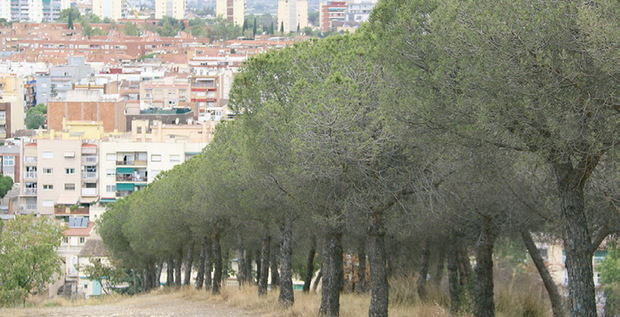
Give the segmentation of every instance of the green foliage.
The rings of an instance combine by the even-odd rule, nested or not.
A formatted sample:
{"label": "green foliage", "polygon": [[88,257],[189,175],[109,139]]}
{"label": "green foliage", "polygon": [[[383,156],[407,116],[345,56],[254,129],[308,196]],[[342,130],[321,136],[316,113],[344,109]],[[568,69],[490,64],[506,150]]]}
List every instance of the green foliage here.
{"label": "green foliage", "polygon": [[620,250],[616,247],[611,247],[608,249],[608,253],[606,257],[603,261],[598,267],[598,269],[601,274],[601,283],[608,285],[620,284]]}
{"label": "green foliage", "polygon": [[158,23],[159,27],[156,32],[161,36],[168,37],[172,37],[177,36],[179,32],[183,31],[185,28],[184,22],[168,16],[164,16]]}
{"label": "green foliage", "polygon": [[141,31],[139,27],[134,23],[129,23],[125,25],[123,29],[124,34],[128,36],[139,36],[141,35]]}
{"label": "green foliage", "polygon": [[47,108],[44,104],[40,104],[28,109],[26,115],[25,122],[27,129],[36,129],[44,127],[47,119]]}
{"label": "green foliage", "polygon": [[83,267],[82,269],[86,277],[91,280],[96,281],[100,283],[105,294],[109,294],[109,290],[116,288],[120,284],[126,282],[129,278],[124,270],[117,268],[114,266],[105,264],[99,259],[93,259],[90,264]]}
{"label": "green foliage", "polygon": [[7,176],[0,175],[0,198],[4,198],[5,195],[12,189],[13,185],[13,181],[11,177]]}
{"label": "green foliage", "polygon": [[55,250],[60,244],[63,229],[51,218],[43,217],[37,218],[33,216],[18,216],[15,220],[9,221],[0,234],[0,243],[3,247],[3,252],[0,258],[0,305],[10,305],[22,302],[31,294],[43,291],[54,275],[60,269],[60,257]]}
{"label": "green foliage", "polygon": [[229,21],[219,18],[208,25],[206,30],[207,36],[211,41],[224,41],[236,38],[244,34],[242,28]]}

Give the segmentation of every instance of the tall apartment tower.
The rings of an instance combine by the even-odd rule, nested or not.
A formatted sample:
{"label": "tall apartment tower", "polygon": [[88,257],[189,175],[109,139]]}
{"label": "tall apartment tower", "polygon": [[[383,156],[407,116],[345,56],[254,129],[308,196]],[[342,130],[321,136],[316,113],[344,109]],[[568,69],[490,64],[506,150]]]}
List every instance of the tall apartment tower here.
{"label": "tall apartment tower", "polygon": [[3,19],[7,21],[11,21],[12,19],[11,6],[11,0],[0,0],[0,19]]}
{"label": "tall apartment tower", "polygon": [[123,18],[125,11],[126,5],[125,0],[92,0],[92,13],[102,18],[108,18],[114,21],[116,21]]}
{"label": "tall apartment tower", "polygon": [[42,0],[43,8],[42,6],[43,14],[43,22],[53,22],[57,20],[60,16],[61,11],[70,8],[71,4],[69,0]]}
{"label": "tall apartment tower", "polygon": [[155,19],[161,19],[165,16],[172,17],[176,19],[185,19],[186,4],[186,0],[156,0],[155,5]]}
{"label": "tall apartment tower", "polygon": [[278,4],[277,21],[278,19],[277,30],[278,31],[284,30],[284,33],[295,32],[299,29],[300,30],[308,26],[308,0],[279,0]]}
{"label": "tall apartment tower", "polygon": [[235,24],[240,26],[243,25],[245,17],[245,0],[217,0],[216,5],[216,15]]}
{"label": "tall apartment tower", "polygon": [[43,0],[11,0],[11,16],[13,21],[23,21],[34,22],[39,23],[43,21]]}

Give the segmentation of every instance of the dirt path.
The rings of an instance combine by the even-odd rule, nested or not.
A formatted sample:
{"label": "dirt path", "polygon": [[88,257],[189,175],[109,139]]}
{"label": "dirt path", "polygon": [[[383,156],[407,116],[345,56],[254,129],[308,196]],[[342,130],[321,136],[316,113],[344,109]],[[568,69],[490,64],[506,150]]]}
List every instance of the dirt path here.
{"label": "dirt path", "polygon": [[139,297],[127,298],[115,303],[109,303],[98,305],[75,306],[42,308],[10,309],[0,310],[0,316],[12,317],[67,316],[95,317],[104,316],[159,317],[185,316],[228,317],[242,317],[257,316],[257,315],[234,308],[227,307],[223,305],[211,303],[204,301],[193,300],[163,295],[144,295]]}

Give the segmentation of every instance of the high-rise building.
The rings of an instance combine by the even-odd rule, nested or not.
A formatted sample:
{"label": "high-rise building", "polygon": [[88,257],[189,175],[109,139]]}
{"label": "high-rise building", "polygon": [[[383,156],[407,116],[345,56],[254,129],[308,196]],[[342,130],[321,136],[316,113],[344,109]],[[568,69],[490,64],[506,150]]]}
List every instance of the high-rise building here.
{"label": "high-rise building", "polygon": [[161,19],[165,16],[172,17],[176,19],[185,19],[186,1],[184,0],[156,0],[155,5],[155,19]]}
{"label": "high-rise building", "polygon": [[42,3],[43,5],[42,10],[43,18],[42,22],[53,22],[57,20],[60,16],[60,12],[70,7],[70,0],[43,0]]}
{"label": "high-rise building", "polygon": [[320,4],[319,16],[320,30],[323,32],[327,32],[332,29],[334,29],[338,24],[342,24],[346,21],[347,1],[327,1]]}
{"label": "high-rise building", "polygon": [[40,23],[43,19],[43,0],[11,0],[11,15],[13,21],[22,21],[35,22]]}
{"label": "high-rise building", "polygon": [[125,0],[92,0],[92,13],[102,18],[108,18],[112,20],[116,21],[124,17],[126,6]]}
{"label": "high-rise building", "polygon": [[217,0],[216,7],[216,15],[237,25],[243,25],[245,17],[245,0]]}
{"label": "high-rise building", "polygon": [[308,26],[308,0],[279,0],[278,4],[277,21],[278,19],[277,31],[283,31],[284,33],[295,32]]}
{"label": "high-rise building", "polygon": [[12,19],[11,6],[11,0],[0,0],[0,19],[3,19],[7,21],[11,21]]}

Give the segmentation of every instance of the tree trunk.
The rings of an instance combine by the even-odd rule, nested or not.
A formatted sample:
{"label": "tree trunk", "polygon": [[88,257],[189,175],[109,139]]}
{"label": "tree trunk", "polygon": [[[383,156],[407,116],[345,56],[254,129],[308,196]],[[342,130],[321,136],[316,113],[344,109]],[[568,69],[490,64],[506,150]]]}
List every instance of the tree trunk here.
{"label": "tree trunk", "polygon": [[280,269],[282,274],[280,278],[280,284],[279,303],[285,307],[289,307],[293,305],[294,301],[294,297],[292,275],[293,230],[293,221],[291,212],[286,212],[284,220],[281,230],[282,232],[282,239],[280,247],[281,265]]}
{"label": "tree trunk", "polygon": [[549,297],[554,317],[560,317],[564,316],[564,312],[561,295],[559,293],[558,289],[544,263],[544,261],[537,248],[531,236],[530,232],[525,229],[521,231],[521,236],[530,256],[536,267],[540,275]]}
{"label": "tree trunk", "polygon": [[475,273],[476,279],[474,301],[474,315],[477,317],[495,317],[494,293],[493,272],[493,250],[496,236],[493,230],[492,217],[483,217],[480,235],[476,247],[476,262]]}
{"label": "tree trunk", "polygon": [[267,294],[268,282],[270,263],[270,253],[271,235],[265,235],[261,242],[261,265],[260,278],[258,288],[258,295],[262,296]]}
{"label": "tree trunk", "polygon": [[388,317],[389,287],[388,282],[385,243],[385,229],[381,213],[373,213],[371,217],[371,223],[369,229],[369,242],[370,250],[369,254],[370,264],[370,282],[371,300],[369,310],[369,317]]}
{"label": "tree trunk", "polygon": [[220,233],[216,230],[214,234],[212,243],[213,245],[212,260],[214,263],[214,270],[212,282],[212,294],[219,294],[221,290],[222,282],[222,278],[223,266],[221,245],[220,238]]}
{"label": "tree trunk", "polygon": [[175,283],[177,286],[181,286],[182,282],[182,271],[183,249],[179,248],[177,252],[177,256],[175,260]]}
{"label": "tree trunk", "polygon": [[256,263],[256,284],[258,285],[260,282],[260,276],[262,271],[261,262],[261,253],[259,249],[256,253],[255,261]]}
{"label": "tree trunk", "polygon": [[343,281],[343,259],[342,236],[342,228],[329,228],[326,234],[324,251],[325,255],[323,265],[322,263],[323,280],[321,292],[321,303],[319,312],[320,316],[333,317],[339,316],[339,306],[340,293]]}
{"label": "tree trunk", "polygon": [[246,284],[246,280],[247,278],[245,274],[245,269],[246,265],[245,260],[245,252],[244,248],[240,245],[237,251],[238,262],[237,279],[238,283],[240,287]]}
{"label": "tree trunk", "polygon": [[154,286],[155,288],[159,288],[161,285],[160,280],[161,282],[161,274],[163,269],[163,265],[164,263],[162,260],[157,266],[155,271],[154,282]]}
{"label": "tree trunk", "polygon": [[316,252],[316,236],[312,235],[310,243],[310,247],[307,258],[305,275],[304,280],[303,292],[306,293],[310,292],[312,278],[314,273],[314,260]]}
{"label": "tree trunk", "polygon": [[166,285],[170,287],[170,286],[174,286],[175,283],[174,278],[174,261],[172,257],[171,256],[167,262],[167,271],[166,269],[167,276],[167,280]]}
{"label": "tree trunk", "polygon": [[433,278],[433,282],[436,286],[440,286],[443,276],[444,272],[445,258],[445,248],[440,248],[438,254],[437,264]]}
{"label": "tree trunk", "polygon": [[251,253],[246,250],[244,252],[245,259],[244,272],[244,274],[246,279],[246,283],[252,283],[253,281],[253,277],[252,273],[253,273],[252,257]]}
{"label": "tree trunk", "polygon": [[461,295],[461,288],[459,282],[460,282],[458,266],[457,253],[457,249],[455,245],[455,239],[451,239],[451,240],[448,246],[447,259],[448,280],[448,284],[450,299],[450,312],[454,314],[458,313],[460,309]]}
{"label": "tree trunk", "polygon": [[570,309],[571,316],[578,317],[596,317],[597,315],[595,296],[595,289],[593,277],[592,255],[593,257],[591,238],[588,227],[588,222],[584,210],[584,194],[582,184],[572,184],[566,180],[558,176],[558,183],[560,198],[561,213],[564,224],[564,246],[566,254],[566,267],[568,275],[568,285]]}
{"label": "tree trunk", "polygon": [[[319,283],[322,281],[323,271],[324,270],[320,269],[315,280],[314,281],[312,287],[312,291],[315,292],[317,291]],[[323,267],[323,265],[320,266]]]}
{"label": "tree trunk", "polygon": [[185,272],[183,285],[190,285],[191,281],[191,277],[193,262],[193,256],[195,243],[193,240],[188,247],[186,262],[185,265]]}
{"label": "tree trunk", "polygon": [[196,282],[196,287],[197,289],[201,289],[203,287],[206,267],[206,250],[207,244],[206,239],[203,239],[203,240],[200,247],[198,270],[195,282]]}
{"label": "tree trunk", "polygon": [[358,252],[358,262],[359,262],[357,274],[357,283],[355,289],[356,293],[364,293],[367,291],[366,272],[367,271],[366,264],[367,259],[366,252],[366,237],[365,237],[359,241]]}
{"label": "tree trunk", "polygon": [[278,287],[279,287],[280,282],[279,265],[280,249],[281,250],[280,244],[274,243],[272,245],[272,251],[271,249],[270,260],[271,288],[274,289]]}
{"label": "tree trunk", "polygon": [[421,300],[425,300],[427,296],[426,287],[427,278],[429,269],[430,257],[430,242],[427,240],[424,245],[421,256],[421,266],[417,282],[417,288],[418,294]]}
{"label": "tree trunk", "polygon": [[472,281],[473,271],[470,260],[467,247],[463,245],[459,242],[457,242],[457,251],[456,249],[457,262],[459,273],[459,277],[461,292],[467,292],[471,294],[475,292]]}

